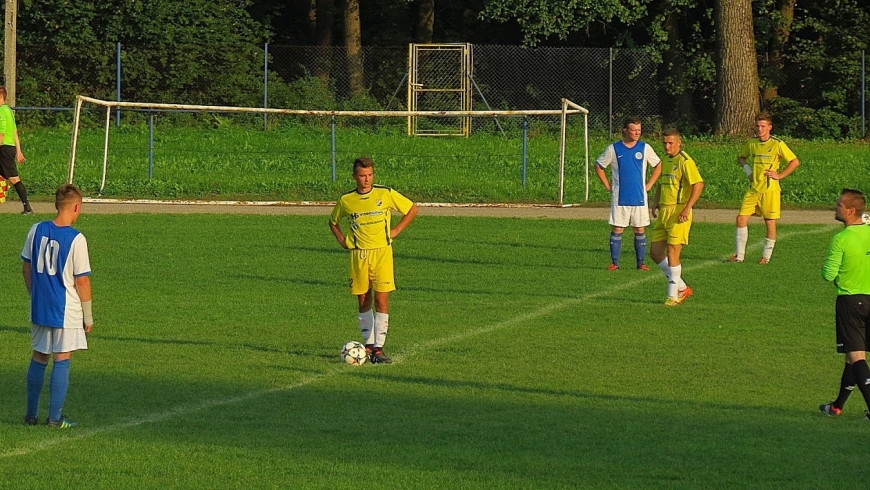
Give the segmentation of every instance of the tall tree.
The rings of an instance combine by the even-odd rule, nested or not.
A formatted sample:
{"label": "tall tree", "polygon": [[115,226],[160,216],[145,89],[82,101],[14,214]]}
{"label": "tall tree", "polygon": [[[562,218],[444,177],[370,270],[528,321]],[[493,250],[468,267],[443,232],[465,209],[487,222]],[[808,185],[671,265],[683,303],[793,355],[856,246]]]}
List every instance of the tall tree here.
{"label": "tall tree", "polygon": [[307,33],[308,34],[307,39],[309,44],[316,44],[317,32],[317,0],[307,0],[307,22],[308,26]]}
{"label": "tall tree", "polygon": [[320,46],[332,46],[334,19],[334,0],[312,0],[316,2],[316,26],[315,45]]}
{"label": "tall tree", "polygon": [[681,16],[679,11],[673,9],[670,0],[664,0],[662,5],[668,9],[663,12],[664,20],[663,25],[666,35],[667,48],[663,54],[663,67],[665,79],[664,89],[673,100],[669,110],[668,119],[683,126],[692,125],[697,121],[693,100],[688,72],[688,64],[683,46],[680,25]]}
{"label": "tall tree", "polygon": [[344,0],[344,32],[350,90],[352,95],[365,94],[363,59],[362,58],[361,33],[359,6],[359,0]]}
{"label": "tall tree", "polygon": [[760,109],[759,96],[758,71],[751,0],[717,0],[714,15],[716,26],[718,61],[716,101],[716,112],[714,124],[714,133],[721,135],[748,135],[752,133],[754,118]]}
{"label": "tall tree", "polygon": [[334,18],[334,0],[312,0],[316,6],[316,22],[315,45],[319,47],[315,61],[315,74],[325,85],[331,77],[332,67],[332,50]]}
{"label": "tall tree", "polygon": [[428,44],[432,43],[435,18],[435,0],[417,0],[416,4],[417,10],[415,36],[415,43]]}
{"label": "tall tree", "polygon": [[778,96],[779,86],[785,82],[784,70],[785,66],[785,50],[789,40],[795,14],[796,0],[768,0],[771,1],[760,6],[756,20],[763,25],[756,25],[756,30],[766,41],[766,45],[761,63],[762,87],[762,98],[765,103],[769,102]]}

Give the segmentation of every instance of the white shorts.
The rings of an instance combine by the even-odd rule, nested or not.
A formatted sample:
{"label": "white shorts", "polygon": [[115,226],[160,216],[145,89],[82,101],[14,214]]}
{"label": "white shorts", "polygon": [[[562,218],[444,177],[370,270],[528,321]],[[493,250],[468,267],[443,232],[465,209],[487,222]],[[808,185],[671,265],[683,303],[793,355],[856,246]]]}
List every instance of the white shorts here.
{"label": "white shorts", "polygon": [[645,227],[651,225],[649,209],[646,205],[642,206],[629,206],[611,205],[609,224],[620,228],[635,227]]}
{"label": "white shorts", "polygon": [[32,324],[31,329],[32,350],[45,354],[61,353],[70,352],[87,349],[87,339],[83,328],[51,328],[39,325]]}

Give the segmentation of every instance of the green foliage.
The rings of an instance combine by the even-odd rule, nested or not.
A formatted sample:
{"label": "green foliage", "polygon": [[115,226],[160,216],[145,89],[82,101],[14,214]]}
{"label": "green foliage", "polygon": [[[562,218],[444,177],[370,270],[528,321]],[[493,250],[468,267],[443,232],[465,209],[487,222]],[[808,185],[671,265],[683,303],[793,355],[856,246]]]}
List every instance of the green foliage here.
{"label": "green foliage", "polygon": [[210,44],[218,46],[247,42],[256,39],[264,39],[265,31],[262,26],[252,19],[245,9],[251,4],[251,0],[189,0],[182,2],[167,0],[103,0],[99,2],[58,0],[40,0],[35,5],[18,10],[19,42],[39,44],[85,44],[97,42],[117,42],[141,45]]}
{"label": "green foliage", "polygon": [[[122,43],[122,100],[223,105],[260,106],[263,100],[263,42],[273,38],[302,40],[306,35],[278,33],[277,29],[308,31],[308,4],[270,0],[209,0],[171,1],[117,0],[95,1],[44,0],[23,2],[18,17],[18,85],[16,106],[70,107],[75,93],[106,99],[116,99],[115,42]],[[648,98],[663,122],[677,125],[689,133],[708,133],[713,119],[716,83],[715,32],[712,3],[695,0],[470,0],[466,2],[440,2],[435,41],[603,47],[640,47],[652,61],[644,70],[632,70],[625,76],[647,78],[659,88],[659,100]],[[762,87],[775,85],[784,99],[773,106],[815,122],[807,128],[796,125],[790,133],[809,138],[855,138],[854,120],[860,113],[860,53],[870,47],[870,11],[862,0],[814,1],[798,2],[785,56],[785,70],[772,70],[766,57],[773,34],[781,18],[774,0],[753,0],[753,8]],[[366,57],[366,96],[350,101],[344,95],[340,57],[301,61],[297,65],[280,67],[280,56],[272,55],[269,78],[269,106],[323,109],[401,108],[405,97],[392,98],[407,63],[405,44],[411,31],[408,21],[413,3],[406,0],[377,0],[362,7],[364,45],[393,46],[391,55]],[[67,125],[70,117],[63,112],[47,111],[25,115],[28,124]],[[554,97],[534,83],[518,82],[533,103]],[[615,97],[617,114],[646,110],[642,103]],[[606,126],[608,114],[598,111],[592,115],[591,124]],[[502,64],[519,77],[523,67],[506,60]],[[293,120],[289,118],[275,118],[276,124]],[[172,116],[179,121],[197,119]],[[803,108],[815,111],[809,118]],[[604,86],[600,80],[589,85]]]}
{"label": "green foliage", "polygon": [[122,43],[124,91],[135,96],[138,101],[249,106],[261,102],[262,75],[257,75],[263,56],[260,42],[266,39],[265,30],[246,13],[249,0],[193,0],[178,2],[165,0],[143,1],[112,0],[101,2],[71,2],[64,0],[47,0],[19,11],[19,84],[17,106],[70,107],[73,102],[70,94],[82,94],[105,99],[116,99],[115,42]]}
{"label": "green foliage", "polygon": [[309,75],[297,79],[288,83],[284,82],[272,73],[269,83],[269,99],[272,106],[276,108],[298,109],[302,108],[316,110],[336,110],[336,104],[331,84],[318,77]]}
{"label": "green foliage", "polygon": [[777,131],[783,134],[806,139],[831,139],[835,140],[860,138],[860,117],[851,118],[826,107],[816,109],[784,97],[778,97],[771,102],[770,108],[774,116]]}
{"label": "green foliage", "polygon": [[615,22],[630,25],[644,18],[648,13],[648,7],[653,0],[604,1],[588,0],[489,0],[480,16],[504,22],[509,20],[517,22],[522,30],[525,45],[534,46],[551,35],[565,40],[571,32],[587,30],[594,24]]}
{"label": "green foliage", "polygon": [[[786,79],[780,88],[780,95],[796,100],[803,105],[820,111],[824,109],[849,117],[860,114],[860,95],[861,51],[870,48],[870,32],[866,27],[870,22],[870,10],[859,0],[843,0],[835,2],[816,1],[810,2],[798,2],[795,12],[795,19],[787,52],[788,62],[785,72]],[[828,136],[821,134],[813,137]]]}

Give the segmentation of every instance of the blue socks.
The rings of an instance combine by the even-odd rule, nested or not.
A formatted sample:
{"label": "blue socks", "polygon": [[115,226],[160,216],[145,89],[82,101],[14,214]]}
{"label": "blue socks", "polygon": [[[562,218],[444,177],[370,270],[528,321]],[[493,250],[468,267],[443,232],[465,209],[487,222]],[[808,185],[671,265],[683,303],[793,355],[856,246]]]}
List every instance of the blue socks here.
{"label": "blue socks", "polygon": [[621,252],[622,242],[622,233],[618,234],[612,231],[611,230],[610,239],[610,246],[611,260],[612,264],[619,265],[619,260]]}
{"label": "blue socks", "polygon": [[32,359],[28,370],[26,379],[27,393],[27,399],[26,417],[36,417],[38,414],[39,402],[44,380],[47,364],[40,363]]}
{"label": "blue socks", "polygon": [[635,234],[634,241],[635,250],[636,254],[637,267],[641,267],[645,262],[646,246],[647,245],[645,232],[640,234]]}
{"label": "blue socks", "polygon": [[[639,267],[645,263],[646,247],[647,244],[645,232],[634,236],[634,243],[637,267]],[[622,245],[622,235],[611,231],[610,238],[610,246],[611,260],[612,264],[619,265],[619,261]]]}
{"label": "blue socks", "polygon": [[63,407],[69,384],[69,379],[70,359],[60,361],[54,361],[51,374],[49,386],[50,391],[49,406],[49,419],[53,421],[57,421],[61,419],[61,412]]}

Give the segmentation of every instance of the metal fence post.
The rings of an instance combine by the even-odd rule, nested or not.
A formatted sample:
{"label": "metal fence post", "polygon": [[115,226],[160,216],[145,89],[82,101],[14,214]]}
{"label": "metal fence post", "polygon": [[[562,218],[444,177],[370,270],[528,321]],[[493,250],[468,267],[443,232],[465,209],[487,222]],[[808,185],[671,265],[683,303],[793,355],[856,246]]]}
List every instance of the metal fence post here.
{"label": "metal fence post", "polygon": [[609,108],[608,113],[609,127],[609,131],[608,135],[611,136],[613,135],[613,49],[611,46],[609,49],[609,88],[608,92],[609,96]]}
{"label": "metal fence post", "polygon": [[862,59],[861,82],[861,136],[863,139],[866,135],[865,124],[865,108],[866,86],[865,82],[866,78],[865,51],[866,50],[862,50]]}
{"label": "metal fence post", "polygon": [[[264,92],[263,107],[268,109],[268,68],[269,52],[268,50],[269,44],[267,41],[264,45]],[[264,113],[263,115],[264,131],[268,129],[268,114]]]}
{"label": "metal fence post", "polygon": [[528,121],[526,117],[522,117],[522,183],[523,187],[526,187],[527,177],[527,143]]}
{"label": "metal fence post", "polygon": [[331,157],[332,175],[332,179],[334,183],[337,180],[336,171],[336,149],[335,126],[335,116],[332,116],[330,125],[331,139]]}
{"label": "metal fence post", "polygon": [[149,138],[148,161],[148,180],[150,181],[153,177],[154,153],[154,116],[153,112],[149,112]]}
{"label": "metal fence post", "polygon": [[[122,46],[120,42],[116,42],[116,91],[117,101],[120,102],[121,100],[121,75],[122,71],[121,62],[121,52]],[[120,127],[120,107],[116,107],[116,127]]]}

